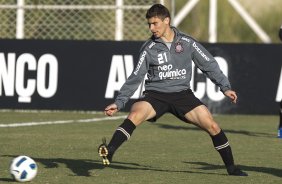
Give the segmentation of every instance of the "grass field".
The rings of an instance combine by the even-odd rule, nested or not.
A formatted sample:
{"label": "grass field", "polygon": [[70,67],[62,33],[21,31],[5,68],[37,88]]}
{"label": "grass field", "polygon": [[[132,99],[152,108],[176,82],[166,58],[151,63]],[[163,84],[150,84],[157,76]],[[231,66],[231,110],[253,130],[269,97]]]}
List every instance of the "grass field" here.
{"label": "grass field", "polygon": [[282,139],[276,138],[278,120],[278,116],[219,115],[214,117],[225,131],[233,150],[236,163],[250,175],[246,177],[240,177],[228,176],[219,155],[215,150],[209,137],[206,133],[191,125],[183,123],[171,115],[167,114],[156,123],[144,123],[136,129],[131,139],[118,150],[114,158],[114,163],[109,167],[103,167],[97,153],[97,149],[103,136],[110,139],[115,129],[121,123],[124,113],[116,114],[119,119],[113,120],[100,119],[105,117],[102,113],[86,112],[58,112],[36,111],[27,112],[15,111],[0,111],[0,183],[13,183],[9,171],[9,165],[13,157],[20,155],[27,155],[33,158],[38,164],[39,168],[38,175],[31,183],[48,184],[134,184],[180,184],[184,183],[199,184],[220,183],[237,184],[252,184],[281,183],[282,175]]}

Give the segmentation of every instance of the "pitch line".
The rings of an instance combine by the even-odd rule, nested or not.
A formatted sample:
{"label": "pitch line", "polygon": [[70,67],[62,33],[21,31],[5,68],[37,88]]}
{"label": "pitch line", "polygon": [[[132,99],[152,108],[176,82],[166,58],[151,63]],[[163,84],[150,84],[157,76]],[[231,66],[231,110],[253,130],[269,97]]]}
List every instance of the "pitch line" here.
{"label": "pitch line", "polygon": [[4,124],[0,124],[0,128],[20,127],[30,126],[47,125],[62,124],[79,123],[98,122],[96,121],[112,120],[123,119],[127,117],[125,116],[118,116],[114,117],[110,117],[98,118],[87,119],[69,120],[62,120],[54,121],[36,122],[32,122],[20,123]]}

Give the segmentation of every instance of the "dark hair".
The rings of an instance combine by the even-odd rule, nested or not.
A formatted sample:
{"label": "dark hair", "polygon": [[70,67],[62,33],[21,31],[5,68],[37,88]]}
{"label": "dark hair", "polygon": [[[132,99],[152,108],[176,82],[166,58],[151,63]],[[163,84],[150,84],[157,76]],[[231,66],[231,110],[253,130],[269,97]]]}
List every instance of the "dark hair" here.
{"label": "dark hair", "polygon": [[153,17],[157,17],[163,20],[167,17],[170,19],[171,19],[169,11],[166,7],[161,4],[154,4],[153,6],[148,9],[146,15],[146,19],[149,19]]}

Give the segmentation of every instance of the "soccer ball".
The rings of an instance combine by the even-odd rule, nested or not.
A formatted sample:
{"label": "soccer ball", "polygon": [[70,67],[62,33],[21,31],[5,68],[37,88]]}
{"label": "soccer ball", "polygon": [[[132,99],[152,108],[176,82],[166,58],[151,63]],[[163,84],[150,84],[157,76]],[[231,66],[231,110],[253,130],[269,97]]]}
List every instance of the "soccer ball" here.
{"label": "soccer ball", "polygon": [[12,176],[16,181],[23,182],[30,181],[36,177],[38,168],[36,162],[31,158],[27,156],[22,155],[13,159],[11,164],[10,167],[10,172]]}

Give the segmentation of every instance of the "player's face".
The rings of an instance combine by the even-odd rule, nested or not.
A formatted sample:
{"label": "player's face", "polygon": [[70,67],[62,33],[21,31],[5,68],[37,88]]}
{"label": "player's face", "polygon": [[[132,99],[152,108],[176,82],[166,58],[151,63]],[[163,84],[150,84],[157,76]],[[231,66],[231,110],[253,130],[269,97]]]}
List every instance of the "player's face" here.
{"label": "player's face", "polygon": [[166,18],[163,20],[157,17],[153,17],[148,19],[148,23],[150,31],[151,31],[155,38],[159,38],[163,36],[164,36],[164,35],[166,31],[169,27],[169,18]]}

